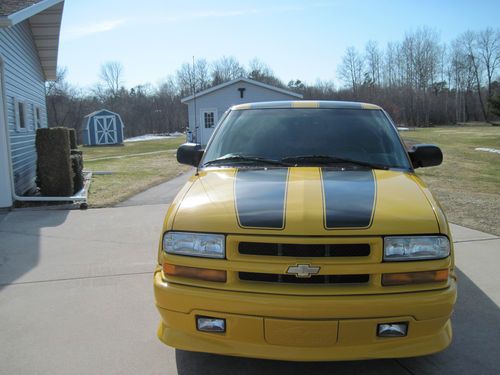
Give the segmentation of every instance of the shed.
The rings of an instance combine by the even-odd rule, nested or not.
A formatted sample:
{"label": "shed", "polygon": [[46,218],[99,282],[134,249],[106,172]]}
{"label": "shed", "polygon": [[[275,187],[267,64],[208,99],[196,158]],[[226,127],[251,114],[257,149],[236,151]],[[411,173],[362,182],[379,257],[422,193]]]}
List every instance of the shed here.
{"label": "shed", "polygon": [[224,113],[233,105],[247,103],[251,102],[292,100],[297,99],[302,99],[302,95],[294,92],[246,78],[239,78],[213,87],[182,99],[182,103],[188,104],[188,120],[189,124],[188,137],[188,141],[190,141],[206,145],[217,123]]}
{"label": "shed", "polygon": [[10,207],[17,197],[35,189],[36,167],[36,159],[35,136],[37,128],[47,127],[47,120],[45,90],[45,80],[56,80],[56,71],[60,29],[64,3],[64,0],[11,0],[9,1],[0,1],[0,207]]}
{"label": "shed", "polygon": [[87,146],[109,145],[118,144],[123,144],[124,135],[123,131],[124,125],[122,120],[119,114],[105,109],[99,110],[89,114],[84,117],[82,126],[83,138],[83,144]]}

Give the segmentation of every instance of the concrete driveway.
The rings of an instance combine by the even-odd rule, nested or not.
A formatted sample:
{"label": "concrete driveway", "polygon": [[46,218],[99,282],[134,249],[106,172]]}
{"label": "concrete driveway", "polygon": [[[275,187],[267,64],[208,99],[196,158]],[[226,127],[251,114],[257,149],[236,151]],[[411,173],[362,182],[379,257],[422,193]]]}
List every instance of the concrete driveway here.
{"label": "concrete driveway", "polygon": [[[23,209],[0,214],[0,374],[177,374],[176,361],[181,374],[328,374],[332,373],[455,374],[495,374],[500,372],[500,271],[500,238],[458,226],[453,226],[457,264],[459,268],[459,297],[454,318],[454,341],[449,349],[437,355],[410,359],[352,362],[302,363],[256,360],[175,351],[159,342],[155,335],[158,319],[153,300],[152,278],[157,246],[166,204],[148,204],[147,196],[119,208],[93,209],[88,211],[36,210]],[[182,181],[175,186],[170,184],[165,194],[171,198]]]}

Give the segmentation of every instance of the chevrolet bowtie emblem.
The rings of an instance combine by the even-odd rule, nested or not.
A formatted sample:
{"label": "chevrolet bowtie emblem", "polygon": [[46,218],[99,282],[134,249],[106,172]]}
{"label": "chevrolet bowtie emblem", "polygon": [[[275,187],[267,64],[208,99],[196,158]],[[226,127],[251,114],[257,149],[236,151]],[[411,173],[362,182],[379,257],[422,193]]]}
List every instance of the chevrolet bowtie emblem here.
{"label": "chevrolet bowtie emblem", "polygon": [[297,264],[299,265],[291,266],[289,267],[286,272],[288,274],[294,275],[298,278],[309,278],[313,275],[317,274],[319,272],[320,268],[319,266],[312,266],[308,264]]}

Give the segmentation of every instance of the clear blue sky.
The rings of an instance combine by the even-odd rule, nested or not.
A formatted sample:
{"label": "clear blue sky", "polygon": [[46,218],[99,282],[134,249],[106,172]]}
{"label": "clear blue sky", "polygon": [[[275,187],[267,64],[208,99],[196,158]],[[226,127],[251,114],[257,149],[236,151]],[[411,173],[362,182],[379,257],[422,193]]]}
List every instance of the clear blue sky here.
{"label": "clear blue sky", "polygon": [[72,0],[65,3],[58,64],[68,69],[68,79],[71,83],[86,87],[97,82],[101,63],[120,60],[124,67],[125,86],[130,87],[144,83],[156,84],[177,69],[184,62],[190,62],[193,56],[211,61],[224,55],[233,56],[244,64],[256,56],[268,64],[281,80],[299,79],[313,84],[317,77],[324,80],[333,79],[337,85],[336,68],[346,48],[352,45],[361,50],[369,39],[376,40],[382,48],[389,41],[401,40],[406,32],[425,26],[435,29],[443,42],[449,41],[468,29],[480,30],[488,26],[499,28],[500,0],[433,0],[408,1],[404,0],[370,0],[248,1],[236,1],[94,0]]}

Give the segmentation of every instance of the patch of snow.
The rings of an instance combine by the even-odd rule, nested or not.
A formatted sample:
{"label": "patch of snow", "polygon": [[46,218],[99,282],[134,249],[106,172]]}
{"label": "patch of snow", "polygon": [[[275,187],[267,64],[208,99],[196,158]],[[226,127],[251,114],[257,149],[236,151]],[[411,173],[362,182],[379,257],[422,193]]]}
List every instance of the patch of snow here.
{"label": "patch of snow", "polygon": [[163,139],[169,139],[176,138],[183,135],[183,133],[177,132],[168,135],[164,135],[148,134],[134,137],[125,139],[124,142],[134,142],[147,141]]}
{"label": "patch of snow", "polygon": [[500,150],[499,149],[489,148],[475,148],[475,150],[480,151],[495,153],[500,154]]}
{"label": "patch of snow", "polygon": [[409,128],[407,127],[397,127],[398,131],[409,131]]}

